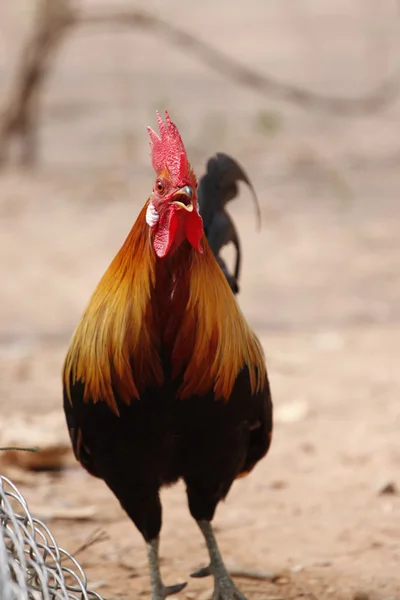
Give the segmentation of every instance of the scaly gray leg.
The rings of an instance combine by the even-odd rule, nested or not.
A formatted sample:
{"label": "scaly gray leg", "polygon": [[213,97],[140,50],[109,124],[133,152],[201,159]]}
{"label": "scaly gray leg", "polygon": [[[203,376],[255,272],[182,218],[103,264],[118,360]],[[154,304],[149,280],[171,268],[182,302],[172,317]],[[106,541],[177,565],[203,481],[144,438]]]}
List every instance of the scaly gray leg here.
{"label": "scaly gray leg", "polygon": [[210,565],[192,574],[192,577],[203,577],[212,574],[214,578],[215,585],[212,600],[246,600],[245,596],[237,589],[227,570],[218,547],[212,527],[211,523],[207,521],[197,521],[198,525],[205,539],[210,558]]}
{"label": "scaly gray leg", "polygon": [[186,585],[186,583],[178,584],[170,586],[164,586],[161,576],[159,562],[159,539],[158,537],[147,543],[148,559],[150,574],[151,588],[152,600],[164,600],[167,596],[175,594],[181,591]]}

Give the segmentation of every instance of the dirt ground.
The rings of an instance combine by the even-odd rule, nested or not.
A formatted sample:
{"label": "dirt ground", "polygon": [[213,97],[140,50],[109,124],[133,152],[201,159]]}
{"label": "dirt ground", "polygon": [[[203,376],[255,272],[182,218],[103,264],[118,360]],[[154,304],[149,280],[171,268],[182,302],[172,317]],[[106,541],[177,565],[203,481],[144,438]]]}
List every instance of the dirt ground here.
{"label": "dirt ground", "polygon": [[[0,417],[61,411],[60,371],[70,335],[95,284],[124,239],[149,192],[153,178],[148,155],[146,124],[155,125],[154,109],[167,107],[179,127],[198,175],[209,156],[218,149],[232,154],[245,166],[258,193],[263,215],[262,233],[256,233],[250,197],[246,189],[230,209],[242,238],[244,260],[239,304],[265,347],[277,421],[270,453],[248,478],[238,481],[214,520],[227,565],[280,573],[274,583],[239,578],[237,583],[250,600],[343,599],[400,600],[400,444],[400,366],[400,235],[400,102],[375,115],[345,118],[268,99],[231,82],[198,61],[146,32],[103,28],[72,31],[58,53],[42,102],[39,168],[28,173],[11,166],[0,172]],[[259,71],[330,95],[353,97],[366,93],[394,71],[399,52],[397,3],[393,2],[334,0],[248,0],[244,3],[208,0],[198,3],[150,1],[145,6]],[[85,520],[47,519],[60,545],[73,552],[99,526],[109,537],[79,554],[91,587],[108,599],[150,596],[144,543],[102,481],[93,480],[71,460],[69,468],[58,474],[40,473],[18,484],[32,508],[45,518],[47,509],[93,507],[93,515]],[[189,515],[182,485],[163,491],[162,569],[167,583],[182,581],[207,559],[202,539]],[[0,4],[0,100],[6,99],[18,50],[29,23],[25,11],[28,1]],[[212,581],[192,579],[180,598],[208,600]],[[387,483],[394,483],[394,494],[380,493]],[[93,0],[86,7],[95,11],[100,0]]]}

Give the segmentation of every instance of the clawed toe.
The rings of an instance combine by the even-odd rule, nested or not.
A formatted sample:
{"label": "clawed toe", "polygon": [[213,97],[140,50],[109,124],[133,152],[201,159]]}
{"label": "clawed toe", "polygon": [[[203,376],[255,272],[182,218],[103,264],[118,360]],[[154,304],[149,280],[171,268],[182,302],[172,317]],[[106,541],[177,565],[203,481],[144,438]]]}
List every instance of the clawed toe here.
{"label": "clawed toe", "polygon": [[[246,600],[245,596],[237,589],[230,577],[226,574],[222,583],[220,581],[217,576],[215,579],[215,587],[213,595],[211,600]],[[199,569],[190,575],[195,578],[201,578],[213,575],[211,565]]]}
{"label": "clawed toe", "polygon": [[169,586],[159,585],[152,588],[152,600],[165,600],[169,596],[174,595],[178,593],[185,588],[187,584],[186,583],[177,584]]}
{"label": "clawed toe", "polygon": [[186,587],[187,583],[188,582],[184,582],[184,583],[177,584],[169,586],[163,586],[163,597],[165,598],[171,595],[173,595],[180,592],[181,591]]}
{"label": "clawed toe", "polygon": [[212,575],[211,566],[209,565],[206,567],[201,568],[190,575],[193,578],[203,578]]}

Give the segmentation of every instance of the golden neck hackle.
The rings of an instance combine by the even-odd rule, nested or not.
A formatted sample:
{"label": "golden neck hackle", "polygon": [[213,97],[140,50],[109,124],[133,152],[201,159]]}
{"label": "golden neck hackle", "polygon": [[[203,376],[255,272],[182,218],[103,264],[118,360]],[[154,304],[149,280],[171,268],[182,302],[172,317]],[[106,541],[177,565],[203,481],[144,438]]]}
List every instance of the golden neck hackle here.
{"label": "golden neck hackle", "polygon": [[90,402],[105,401],[113,412],[118,414],[116,396],[127,405],[149,385],[162,386],[164,372],[159,350],[166,345],[171,356],[170,365],[174,377],[184,377],[177,396],[183,399],[195,395],[203,395],[213,389],[217,398],[228,400],[237,376],[243,367],[248,366],[252,393],[259,391],[264,387],[266,375],[263,352],[259,342],[247,324],[204,235],[202,240],[203,254],[196,253],[186,242],[170,257],[160,260],[156,258],[149,229],[145,221],[146,204],[123,245],[96,288],[73,336],[64,366],[64,380],[69,397],[71,384],[81,380],[84,384],[84,399]]}

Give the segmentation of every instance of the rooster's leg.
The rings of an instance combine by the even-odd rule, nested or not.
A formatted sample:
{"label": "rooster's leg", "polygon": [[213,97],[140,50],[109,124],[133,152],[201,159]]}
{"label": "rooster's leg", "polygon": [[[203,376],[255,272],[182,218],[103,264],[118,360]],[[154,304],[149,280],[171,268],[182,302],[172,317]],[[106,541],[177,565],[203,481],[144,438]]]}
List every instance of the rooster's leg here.
{"label": "rooster's leg", "polygon": [[210,565],[192,575],[196,577],[202,577],[211,574],[214,578],[215,586],[212,600],[246,600],[245,596],[237,589],[227,570],[218,547],[211,523],[209,521],[202,520],[196,521],[205,539],[210,558]]}
{"label": "rooster's leg", "polygon": [[175,594],[182,590],[186,585],[186,583],[178,584],[170,586],[164,586],[161,576],[159,562],[159,538],[157,537],[147,543],[148,559],[150,574],[151,586],[152,600],[164,600],[167,596]]}

